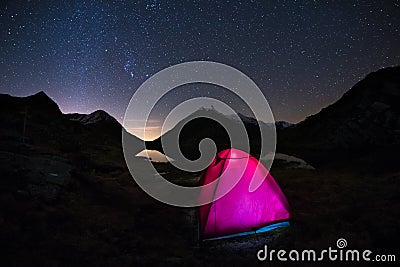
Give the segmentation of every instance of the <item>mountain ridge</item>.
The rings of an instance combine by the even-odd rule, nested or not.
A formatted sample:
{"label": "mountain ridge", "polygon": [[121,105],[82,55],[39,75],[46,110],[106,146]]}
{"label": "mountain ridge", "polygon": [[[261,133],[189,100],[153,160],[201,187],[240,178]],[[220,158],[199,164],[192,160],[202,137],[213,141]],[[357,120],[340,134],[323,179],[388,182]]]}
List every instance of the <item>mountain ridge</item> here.
{"label": "mountain ridge", "polygon": [[66,150],[76,149],[85,145],[101,145],[99,144],[111,145],[121,150],[121,140],[123,131],[128,134],[125,135],[134,146],[133,150],[136,151],[143,148],[144,142],[139,138],[127,132],[117,120],[105,111],[99,110],[93,112],[89,114],[66,114],[62,113],[56,102],[52,99],[43,91],[39,92],[29,96],[23,97],[18,97],[7,94],[0,94],[0,122],[2,125],[2,131],[0,131],[0,136],[5,140],[24,141],[22,142],[41,144],[47,146],[51,145]]}
{"label": "mountain ridge", "polygon": [[[247,140],[243,140],[238,131],[233,130],[230,137],[224,126],[231,129],[237,129],[242,123],[248,136],[251,154],[257,155],[260,153],[261,141],[263,142],[263,146],[268,147],[269,151],[273,149],[270,144],[260,138],[261,137],[260,126],[266,135],[275,135],[272,131],[279,131],[284,128],[292,125],[287,122],[266,123],[240,113],[236,116],[232,114],[228,115],[222,113],[212,108],[207,108],[203,107],[190,114],[180,121],[171,129],[152,141],[147,141],[146,145],[149,149],[153,149],[165,153],[165,150],[161,143],[162,139],[165,145],[176,144],[176,138],[179,134],[179,145],[184,156],[191,159],[195,159],[200,156],[200,152],[198,146],[202,139],[210,138],[216,145],[218,151],[231,147],[231,137],[237,142],[234,147],[247,151],[248,149]],[[174,155],[166,155],[173,157]]]}
{"label": "mountain ridge", "polygon": [[[286,122],[275,122],[275,127],[277,131],[277,150],[299,156],[303,153],[339,150],[349,151],[353,150],[366,151],[373,148],[396,147],[400,145],[400,67],[388,67],[369,74],[363,79],[358,82],[336,102],[324,108],[319,112],[294,125]],[[98,110],[88,114],[63,114],[54,100],[47,96],[42,90],[33,95],[25,97],[14,97],[7,94],[0,94],[0,118],[5,126],[10,125],[13,130],[5,129],[9,136],[21,131],[24,119],[27,120],[28,132],[30,123],[38,123],[44,125],[53,121],[63,129],[67,123],[78,123],[91,131],[91,137],[101,132],[113,138],[115,144],[120,143],[122,126],[116,119],[103,110]],[[199,119],[197,122],[190,119],[197,113],[205,113],[200,115],[208,115],[213,114],[221,120],[235,125],[239,122],[234,120],[228,115],[219,114],[215,111],[203,108],[188,116],[176,125],[182,128],[180,135],[179,143],[185,150],[190,151],[196,150],[200,141],[205,138],[215,139],[220,145],[219,149],[229,147],[229,138],[221,125],[206,118]],[[239,113],[239,117],[244,124],[250,138],[252,150],[257,152],[260,138],[259,126],[271,131],[272,126],[265,123]],[[161,145],[161,137],[145,143],[149,149],[156,149],[163,152]],[[38,129],[37,139],[44,139],[39,134],[43,129]],[[139,138],[135,137],[133,144],[139,144]],[[163,135],[171,135],[174,128]],[[186,121],[188,125],[183,125]]]}
{"label": "mountain ridge", "polygon": [[294,126],[283,130],[278,136],[277,151],[300,157],[313,164],[329,164],[329,162],[354,162],[354,159],[363,160],[362,165],[371,167],[378,164],[382,167],[396,166],[397,152],[400,148],[400,67],[388,67],[369,74],[353,86],[336,102],[324,108],[319,112],[308,117]]}
{"label": "mountain ridge", "polygon": [[[369,74],[363,79],[357,83],[349,90],[336,102],[324,108],[319,112],[308,117],[291,128],[287,130],[283,136],[282,142],[286,141],[291,135],[295,136],[298,141],[307,145],[317,145],[321,148],[326,149],[344,148],[356,147],[364,145],[385,145],[400,144],[400,138],[398,134],[400,129],[400,67],[389,67]],[[380,140],[385,139],[385,135],[394,137],[394,140]]]}

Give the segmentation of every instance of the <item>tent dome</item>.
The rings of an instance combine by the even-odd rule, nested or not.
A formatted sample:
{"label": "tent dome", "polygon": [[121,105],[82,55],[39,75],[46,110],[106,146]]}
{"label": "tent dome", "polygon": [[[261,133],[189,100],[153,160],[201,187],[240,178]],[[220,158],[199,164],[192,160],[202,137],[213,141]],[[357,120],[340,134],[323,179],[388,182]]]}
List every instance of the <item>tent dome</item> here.
{"label": "tent dome", "polygon": [[237,149],[225,149],[217,154],[217,157],[220,159],[234,159],[247,158],[251,156],[247,153],[241,150]]}
{"label": "tent dome", "polygon": [[[200,198],[212,192],[213,200],[211,203],[204,205],[199,208],[199,235],[201,239],[210,239],[261,232],[281,226],[288,225],[288,219],[290,218],[289,207],[287,200],[280,188],[268,171],[258,160],[247,153],[237,149],[227,149],[218,153],[216,157],[203,174],[200,180],[200,185],[204,185],[209,184],[219,179],[213,186],[212,191],[203,189]],[[250,184],[253,179],[257,179],[263,182],[256,190],[249,192]],[[232,181],[239,181],[232,187]],[[230,191],[220,198],[219,198],[225,191]]]}

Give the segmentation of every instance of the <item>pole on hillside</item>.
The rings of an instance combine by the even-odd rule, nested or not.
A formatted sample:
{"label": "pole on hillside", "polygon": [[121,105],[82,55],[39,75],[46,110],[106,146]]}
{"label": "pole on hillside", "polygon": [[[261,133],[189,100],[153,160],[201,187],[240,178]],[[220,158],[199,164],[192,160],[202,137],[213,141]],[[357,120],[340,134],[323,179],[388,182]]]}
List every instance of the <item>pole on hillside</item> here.
{"label": "pole on hillside", "polygon": [[24,116],[23,128],[22,141],[25,145],[25,140],[26,128],[28,113],[28,108],[26,105],[25,110],[25,112],[23,112]]}

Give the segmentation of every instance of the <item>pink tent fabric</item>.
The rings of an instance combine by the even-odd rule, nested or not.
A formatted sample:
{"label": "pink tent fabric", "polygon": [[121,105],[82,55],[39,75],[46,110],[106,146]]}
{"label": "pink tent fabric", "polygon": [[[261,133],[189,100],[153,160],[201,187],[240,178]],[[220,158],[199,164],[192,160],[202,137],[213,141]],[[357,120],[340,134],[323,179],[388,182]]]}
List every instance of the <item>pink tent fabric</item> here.
{"label": "pink tent fabric", "polygon": [[[286,198],[278,185],[265,167],[256,159],[245,152],[235,149],[228,149],[218,153],[216,157],[204,173],[200,181],[201,185],[206,185],[220,178],[213,188],[213,195],[218,197],[223,190],[232,185],[233,178],[239,179],[238,175],[244,171],[236,185],[225,196],[199,208],[199,233],[201,239],[207,239],[241,233],[248,232],[254,232],[268,225],[290,219],[289,206]],[[252,179],[264,179],[261,184],[254,192],[249,192],[250,183]],[[205,195],[210,195],[210,190],[207,191],[203,190],[200,197],[205,197]]]}

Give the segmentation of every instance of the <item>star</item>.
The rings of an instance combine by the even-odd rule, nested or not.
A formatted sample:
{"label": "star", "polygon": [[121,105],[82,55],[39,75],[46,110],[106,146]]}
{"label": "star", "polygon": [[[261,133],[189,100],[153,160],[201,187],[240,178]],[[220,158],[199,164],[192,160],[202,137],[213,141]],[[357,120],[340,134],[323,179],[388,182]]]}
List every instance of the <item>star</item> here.
{"label": "star", "polygon": [[[251,77],[266,95],[277,120],[297,122],[336,100],[355,83],[372,71],[389,66],[398,65],[400,61],[400,52],[397,45],[400,41],[400,19],[397,2],[389,2],[384,5],[372,3],[366,4],[344,1],[339,3],[284,1],[219,1],[211,5],[204,1],[166,2],[157,0],[139,1],[78,1],[74,4],[58,4],[48,0],[28,3],[3,1],[0,11],[0,31],[3,37],[0,46],[0,62],[1,92],[22,96],[43,90],[56,101],[64,112],[91,112],[98,108],[104,109],[116,118],[122,118],[130,98],[140,85],[152,75],[171,65],[194,60],[207,60],[224,63],[238,69]],[[245,105],[225,90],[207,86],[189,87],[178,88],[158,109],[156,121],[160,121],[174,106],[191,97],[208,96],[220,99],[239,111],[246,110]]]}

